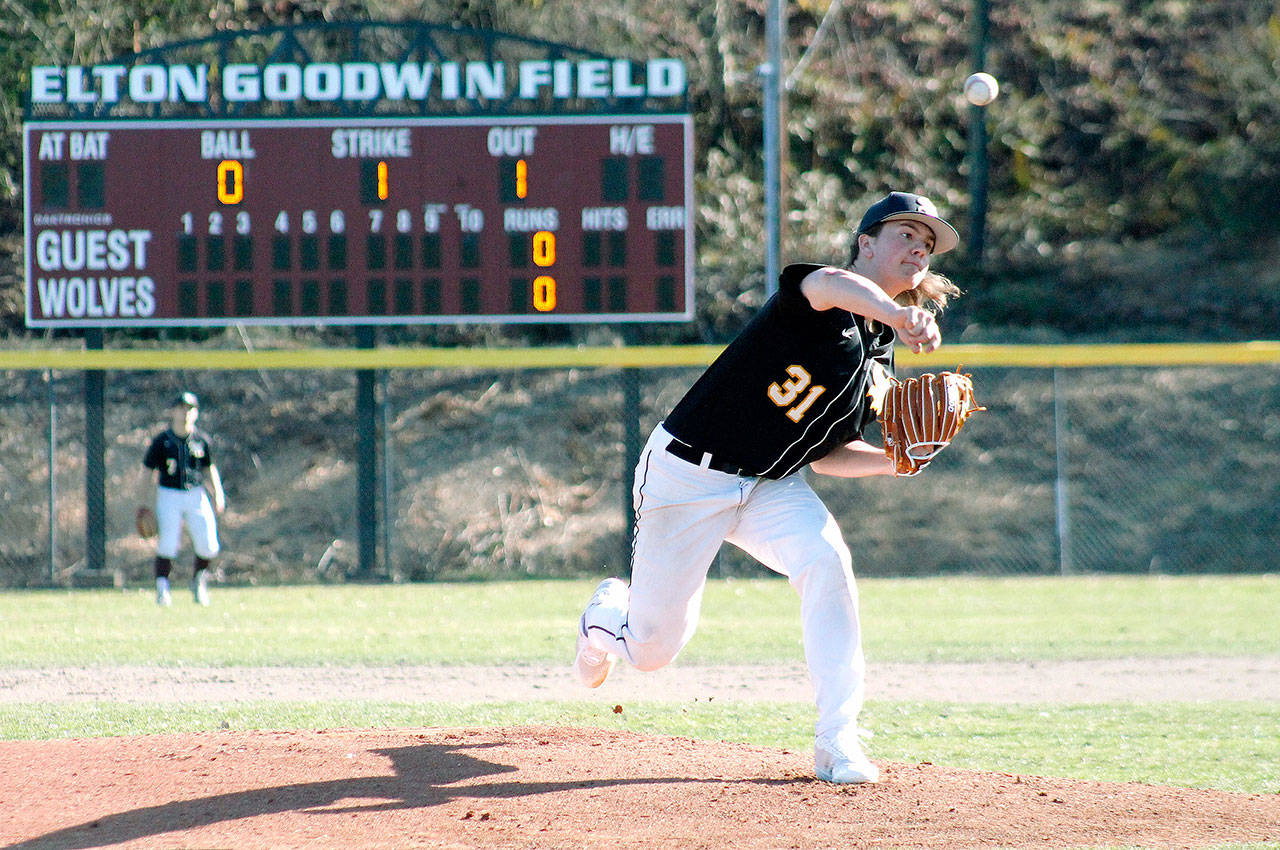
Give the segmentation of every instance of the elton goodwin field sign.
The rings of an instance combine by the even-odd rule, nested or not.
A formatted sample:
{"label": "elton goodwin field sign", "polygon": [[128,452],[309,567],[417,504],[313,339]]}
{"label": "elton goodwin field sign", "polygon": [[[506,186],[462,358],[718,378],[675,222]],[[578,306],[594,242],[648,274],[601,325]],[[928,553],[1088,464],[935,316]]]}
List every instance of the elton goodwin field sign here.
{"label": "elton goodwin field sign", "polygon": [[679,321],[692,316],[692,132],[684,64],[664,57],[620,59],[502,33],[409,23],[347,23],[283,27],[171,45],[95,66],[42,65],[31,69],[24,130],[27,324],[33,327],[506,322]]}

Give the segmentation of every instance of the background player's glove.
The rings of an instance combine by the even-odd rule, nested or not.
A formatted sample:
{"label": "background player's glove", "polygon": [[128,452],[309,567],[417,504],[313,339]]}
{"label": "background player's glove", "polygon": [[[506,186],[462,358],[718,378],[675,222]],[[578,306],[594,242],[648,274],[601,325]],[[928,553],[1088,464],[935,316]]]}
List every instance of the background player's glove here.
{"label": "background player's glove", "polygon": [[885,394],[879,413],[879,421],[883,431],[885,453],[895,465],[895,475],[904,477],[918,474],[958,433],[972,412],[986,409],[976,405],[970,376],[953,372],[944,372],[939,374],[926,373],[901,382],[895,381]]}
{"label": "background player's glove", "polygon": [[155,537],[158,533],[158,522],[155,514],[153,510],[147,507],[139,507],[136,513],[135,518],[136,527],[139,535],[146,539]]}

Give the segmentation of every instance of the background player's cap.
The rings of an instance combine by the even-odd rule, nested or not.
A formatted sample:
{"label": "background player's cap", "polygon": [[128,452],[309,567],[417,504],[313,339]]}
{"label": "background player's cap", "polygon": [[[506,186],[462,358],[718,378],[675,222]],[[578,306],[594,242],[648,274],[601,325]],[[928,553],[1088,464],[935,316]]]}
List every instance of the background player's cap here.
{"label": "background player's cap", "polygon": [[193,392],[182,392],[174,399],[172,407],[185,406],[195,408],[199,408],[198,398]]}
{"label": "background player's cap", "polygon": [[957,247],[959,240],[958,232],[938,215],[936,208],[930,200],[920,195],[894,191],[868,209],[859,226],[857,233],[861,234],[877,224],[893,220],[910,220],[917,221],[930,228],[935,237],[934,255],[945,253]]}

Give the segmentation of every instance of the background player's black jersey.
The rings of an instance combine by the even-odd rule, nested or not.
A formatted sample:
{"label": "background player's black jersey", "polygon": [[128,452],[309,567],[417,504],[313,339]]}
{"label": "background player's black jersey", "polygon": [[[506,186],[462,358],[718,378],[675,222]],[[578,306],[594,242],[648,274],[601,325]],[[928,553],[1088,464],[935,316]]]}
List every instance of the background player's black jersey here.
{"label": "background player's black jersey", "polygon": [[802,280],[823,265],[797,264],[787,266],[780,275],[779,290],[707,370],[665,419],[664,427],[679,440],[752,473],[769,478],[781,478],[828,454],[834,447],[858,439],[875,416],[867,395],[874,382],[882,384],[893,371],[893,329],[841,309],[815,311],[799,288]]}
{"label": "background player's black jersey", "polygon": [[172,429],[167,429],[154,438],[143,459],[143,466],[159,471],[158,482],[160,486],[175,489],[191,489],[202,486],[204,482],[204,470],[213,464],[208,436],[195,429],[185,437],[178,436]]}

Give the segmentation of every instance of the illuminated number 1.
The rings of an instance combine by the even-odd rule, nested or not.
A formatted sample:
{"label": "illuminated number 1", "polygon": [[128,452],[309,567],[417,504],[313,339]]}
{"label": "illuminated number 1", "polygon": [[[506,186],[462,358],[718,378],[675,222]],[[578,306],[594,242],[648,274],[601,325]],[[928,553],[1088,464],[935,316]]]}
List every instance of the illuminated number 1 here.
{"label": "illuminated number 1", "polygon": [[527,197],[528,189],[528,170],[526,161],[520,158],[516,163],[515,179],[516,185],[516,194],[517,198],[523,199]]}
{"label": "illuminated number 1", "polygon": [[377,195],[380,200],[387,200],[389,193],[389,170],[386,161],[379,161],[377,165]]}
{"label": "illuminated number 1", "polygon": [[534,279],[533,286],[533,304],[536,310],[543,312],[554,310],[556,305],[556,281],[550,276],[542,275]]}
{"label": "illuminated number 1", "polygon": [[217,197],[220,202],[227,205],[240,203],[243,199],[243,166],[239,161],[231,160],[224,160],[219,163],[217,170]]}

